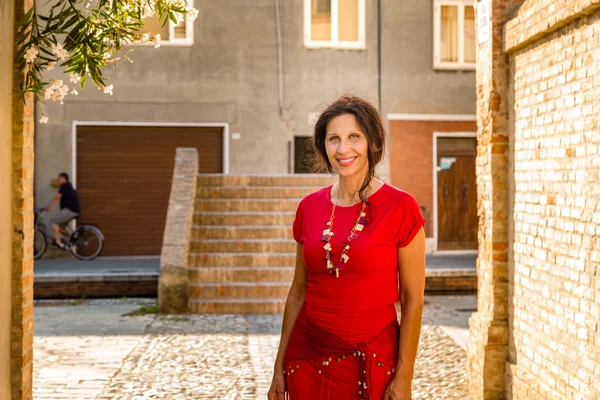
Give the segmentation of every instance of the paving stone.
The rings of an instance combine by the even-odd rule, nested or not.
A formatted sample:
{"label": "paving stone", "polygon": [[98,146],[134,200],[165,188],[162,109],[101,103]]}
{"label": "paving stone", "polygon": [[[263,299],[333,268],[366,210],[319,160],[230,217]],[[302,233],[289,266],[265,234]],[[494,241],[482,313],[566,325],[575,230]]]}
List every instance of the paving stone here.
{"label": "paving stone", "polygon": [[[144,302],[124,299],[121,303],[91,301],[77,306],[77,321],[69,321],[67,312],[60,313],[65,335],[35,336],[34,399],[41,399],[172,399],[265,399],[271,381],[273,365],[277,350],[282,319],[281,315],[255,315],[223,314],[127,317],[120,316],[124,309],[134,309]],[[413,399],[465,399],[465,353],[435,321],[453,319],[457,311],[442,307],[443,301],[427,305],[424,311],[422,332],[413,384]],[[79,328],[95,316],[102,316],[111,327],[113,334],[108,334],[98,321],[89,321],[100,330],[97,335],[90,334],[89,329],[82,329],[83,336],[65,336],[73,326]],[[39,332],[51,333],[44,329],[45,317],[56,317],[59,313],[48,311],[44,307],[37,310],[36,323],[40,323]],[[59,321],[47,321],[56,333]],[[119,328],[119,324],[126,325],[128,329]]]}

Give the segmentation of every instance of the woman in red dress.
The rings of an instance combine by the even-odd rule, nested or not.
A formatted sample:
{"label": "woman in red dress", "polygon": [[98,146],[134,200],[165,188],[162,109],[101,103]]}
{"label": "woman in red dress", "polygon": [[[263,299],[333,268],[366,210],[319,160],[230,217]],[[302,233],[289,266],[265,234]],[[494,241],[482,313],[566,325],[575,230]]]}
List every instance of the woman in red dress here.
{"label": "woman in red dress", "polygon": [[[425,281],[425,248],[424,221],[417,202],[411,195],[375,178],[375,168],[384,156],[385,132],[378,113],[374,107],[364,100],[353,96],[344,96],[329,106],[316,123],[313,141],[316,152],[331,173],[336,173],[340,181],[303,198],[299,204],[293,226],[294,239],[298,242],[295,275],[286,303],[279,349],[275,364],[273,381],[268,396],[269,400],[309,400],[313,399],[352,400],[411,400],[411,385],[420,333]],[[398,323],[395,305],[399,301],[401,305],[401,319]]]}

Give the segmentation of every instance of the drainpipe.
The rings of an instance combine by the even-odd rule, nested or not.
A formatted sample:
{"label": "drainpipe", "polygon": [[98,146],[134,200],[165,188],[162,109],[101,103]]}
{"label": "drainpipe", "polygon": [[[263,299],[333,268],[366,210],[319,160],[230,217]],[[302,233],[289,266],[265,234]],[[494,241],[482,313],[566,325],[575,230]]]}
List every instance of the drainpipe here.
{"label": "drainpipe", "polygon": [[276,31],[277,44],[277,48],[278,76],[278,99],[279,115],[282,116],[283,110],[283,84],[282,57],[281,34],[280,19],[279,0],[274,0],[275,9]]}

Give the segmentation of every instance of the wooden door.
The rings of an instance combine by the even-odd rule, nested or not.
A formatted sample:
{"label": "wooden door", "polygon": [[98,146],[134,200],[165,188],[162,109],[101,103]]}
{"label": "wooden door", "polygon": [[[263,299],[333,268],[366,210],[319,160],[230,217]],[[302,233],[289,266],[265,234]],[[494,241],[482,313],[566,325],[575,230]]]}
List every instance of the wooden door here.
{"label": "wooden door", "polygon": [[222,173],[223,148],[222,127],[162,127],[140,126],[82,126],[77,128],[77,177],[76,184],[82,210],[81,222],[97,226],[105,236],[103,256],[160,255],[175,158],[176,147],[196,147],[199,157],[199,172],[210,173]]}
{"label": "wooden door", "polygon": [[477,229],[478,225],[477,214],[477,203],[475,163],[476,155],[469,151],[446,148],[438,152],[437,163],[438,167],[437,178],[438,218],[438,250],[472,250],[477,249]]}

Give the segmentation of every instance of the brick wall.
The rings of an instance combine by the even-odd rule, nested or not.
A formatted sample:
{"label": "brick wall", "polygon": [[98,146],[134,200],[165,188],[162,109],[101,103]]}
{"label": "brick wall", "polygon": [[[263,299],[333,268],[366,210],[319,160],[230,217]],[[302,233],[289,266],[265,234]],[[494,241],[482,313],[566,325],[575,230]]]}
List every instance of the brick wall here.
{"label": "brick wall", "polygon": [[[33,98],[28,95],[26,99],[28,105],[24,105],[18,92],[19,84],[24,75],[15,72],[13,80],[13,99],[12,161],[13,165],[12,184],[13,193],[12,198],[13,207],[12,224],[13,239],[12,256],[12,326],[11,353],[12,399],[32,399],[33,337],[33,261],[32,253],[33,233],[33,217],[34,129]],[[15,21],[19,21],[32,4],[32,0],[16,0],[15,5]]]}
{"label": "brick wall", "polygon": [[[509,122],[507,117],[511,106],[507,81],[508,62],[502,48],[502,34],[504,25],[523,2],[523,0],[489,0],[490,10],[490,37],[478,45],[477,54],[477,158],[476,163],[479,225],[478,230],[479,253],[477,263],[478,287],[478,310],[469,320],[470,331],[467,347],[467,384],[469,393],[473,399],[505,399],[505,364],[508,353],[509,327],[508,314],[509,289],[508,285],[509,233],[508,213],[509,193],[509,156],[508,152],[509,138]],[[476,2],[476,12],[478,17],[481,3]]]}
{"label": "brick wall", "polygon": [[160,313],[180,313],[188,310],[188,277],[189,253],[193,220],[195,205],[198,168],[198,154],[196,148],[177,148],[165,228],[161,253],[158,294]]}
{"label": "brick wall", "polygon": [[420,205],[425,207],[427,215],[426,234],[428,238],[433,236],[434,199],[433,190],[433,132],[476,132],[476,123],[469,121],[390,121],[390,170],[391,184],[412,194],[418,201]]}
{"label": "brick wall", "polygon": [[474,399],[600,399],[600,294],[600,139],[598,122],[600,90],[600,2],[587,0],[491,0],[491,40],[478,45],[478,194],[480,218],[478,272],[479,281],[478,311],[470,320],[467,371],[469,391]]}
{"label": "brick wall", "polygon": [[[512,197],[513,230],[510,316],[511,339],[509,343],[509,380],[513,398],[526,399],[538,398],[545,392],[550,399],[600,399],[600,224],[600,138],[598,119],[600,112],[600,19],[599,2],[570,0],[553,1],[527,1],[516,18],[507,25],[505,36],[511,60],[510,81],[515,106],[513,111],[514,131],[512,151],[514,190]],[[547,15],[535,12],[541,8],[553,11]],[[556,28],[552,31],[546,30],[549,24]],[[585,17],[581,11],[591,12]]]}

